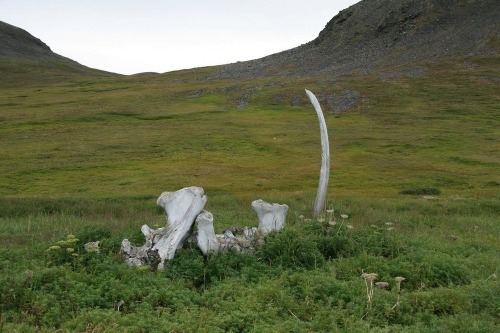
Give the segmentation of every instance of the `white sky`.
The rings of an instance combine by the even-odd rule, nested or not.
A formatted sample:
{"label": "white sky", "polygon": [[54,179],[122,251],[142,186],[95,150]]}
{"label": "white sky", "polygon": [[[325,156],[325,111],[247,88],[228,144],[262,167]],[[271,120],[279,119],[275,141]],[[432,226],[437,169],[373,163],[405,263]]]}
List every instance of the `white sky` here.
{"label": "white sky", "polygon": [[164,72],[181,69],[223,64],[254,59],[295,47],[314,39],[324,27],[339,11],[360,1],[357,0],[196,0],[0,0],[0,20],[23,29],[45,42],[55,52],[90,67],[117,73],[128,74],[143,72]]}

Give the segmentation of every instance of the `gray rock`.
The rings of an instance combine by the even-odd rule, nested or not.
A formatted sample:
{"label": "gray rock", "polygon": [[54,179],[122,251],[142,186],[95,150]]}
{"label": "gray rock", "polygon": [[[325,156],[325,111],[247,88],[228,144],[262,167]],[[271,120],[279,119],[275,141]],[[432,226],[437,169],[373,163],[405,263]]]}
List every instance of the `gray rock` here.
{"label": "gray rock", "polygon": [[237,105],[237,109],[240,110],[241,110],[245,109],[248,105],[248,94],[243,94],[238,97]]}
{"label": "gray rock", "polygon": [[301,106],[302,102],[302,98],[299,96],[294,96],[292,100],[292,105],[293,107],[297,107]]}
{"label": "gray rock", "polygon": [[360,95],[358,91],[345,90],[340,93],[335,93],[327,97],[327,105],[329,112],[333,113],[334,115],[338,115],[350,109],[358,104],[360,99]]}

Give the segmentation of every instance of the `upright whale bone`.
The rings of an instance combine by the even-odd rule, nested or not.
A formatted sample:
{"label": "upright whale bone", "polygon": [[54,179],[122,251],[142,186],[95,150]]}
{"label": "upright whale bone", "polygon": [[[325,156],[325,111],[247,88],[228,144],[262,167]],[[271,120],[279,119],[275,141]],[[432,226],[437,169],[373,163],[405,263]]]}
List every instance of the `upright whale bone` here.
{"label": "upright whale bone", "polygon": [[201,187],[189,187],[173,192],[163,192],[157,200],[157,204],[165,209],[167,216],[167,222],[165,227],[154,230],[145,225],[140,228],[145,237],[146,241],[144,245],[140,247],[133,247],[127,239],[123,240],[121,251],[124,255],[128,264],[132,266],[149,265],[157,265],[159,270],[163,269],[164,260],[169,260],[173,258],[177,249],[181,248],[186,239],[195,219],[203,209],[207,199]]}
{"label": "upright whale bone", "polygon": [[317,99],[313,93],[306,89],[305,91],[309,98],[316,112],[319,121],[320,129],[321,140],[322,154],[322,160],[318,188],[314,206],[313,215],[316,217],[320,215],[323,210],[325,205],[326,197],[328,186],[329,175],[330,169],[330,156],[328,134],[327,128],[324,116],[319,103]]}
{"label": "upright whale bone", "polygon": [[196,223],[198,228],[197,237],[197,244],[202,253],[206,255],[211,251],[218,252],[220,248],[220,244],[217,239],[214,228],[213,223],[213,215],[209,212],[204,210],[196,217]]}
{"label": "upright whale bone", "polygon": [[259,220],[259,228],[265,235],[273,231],[279,231],[284,227],[286,215],[289,207],[286,204],[268,203],[260,199],[259,199],[252,202],[251,206],[257,215]]}

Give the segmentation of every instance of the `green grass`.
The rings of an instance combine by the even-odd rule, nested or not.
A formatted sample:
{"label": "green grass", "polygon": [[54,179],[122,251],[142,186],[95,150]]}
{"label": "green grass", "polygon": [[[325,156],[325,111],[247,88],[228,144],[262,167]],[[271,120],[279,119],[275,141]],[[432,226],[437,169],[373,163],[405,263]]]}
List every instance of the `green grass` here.
{"label": "green grass", "polygon": [[[67,66],[0,61],[0,87],[0,307],[0,331],[43,332],[173,332],[317,332],[321,331],[386,332],[493,332],[499,327],[498,248],[500,205],[498,58],[481,58],[456,61],[426,66],[424,77],[402,77],[395,81],[385,81],[376,76],[353,75],[331,80],[325,78],[203,81],[214,67],[155,75],[119,76],[89,71],[68,70]],[[143,223],[155,227],[165,224],[165,217],[154,201],[161,193],[195,185],[203,187],[208,197],[206,208],[214,214],[216,232],[231,226],[257,226],[257,220],[249,204],[257,198],[290,205],[285,231],[271,236],[255,256],[231,254],[205,257],[195,249],[182,249],[162,273],[126,267],[117,252],[124,237],[139,245],[143,241],[139,228]],[[317,118],[304,93],[304,87],[323,97],[347,89],[360,92],[361,100],[356,107],[338,116],[327,115],[332,158],[327,206],[335,208],[335,226],[310,219],[319,174],[320,146]],[[361,273],[378,273],[378,281],[390,282],[390,289],[376,289],[370,307]],[[79,240],[73,251],[45,251],[72,233]],[[101,238],[104,247],[100,254],[83,253],[83,241]],[[400,306],[395,307],[397,292],[394,277],[404,275]],[[248,108],[237,110],[238,96],[248,94]],[[302,106],[291,106],[295,97],[301,97]],[[350,216],[347,220],[340,219],[340,212]]]}

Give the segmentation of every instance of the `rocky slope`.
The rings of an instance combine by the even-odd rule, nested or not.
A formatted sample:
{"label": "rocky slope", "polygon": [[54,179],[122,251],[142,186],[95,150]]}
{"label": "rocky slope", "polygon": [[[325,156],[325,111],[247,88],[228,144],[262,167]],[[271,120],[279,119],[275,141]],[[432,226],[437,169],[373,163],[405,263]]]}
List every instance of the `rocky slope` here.
{"label": "rocky slope", "polygon": [[255,60],[226,65],[211,74],[208,78],[243,78],[269,76],[289,76],[318,75],[333,76],[354,72],[366,72],[416,62],[441,60],[452,57],[474,55],[486,55],[499,54],[495,47],[500,39],[500,2],[496,0],[363,0],[336,15],[313,41],[290,50]]}

